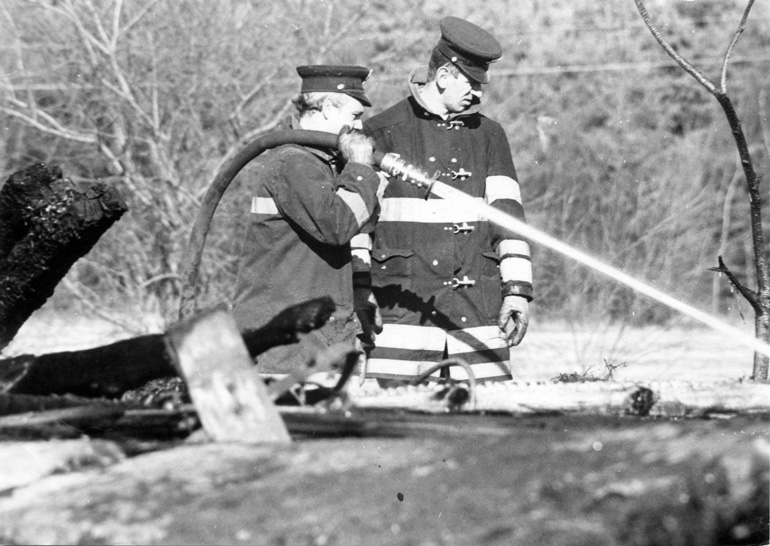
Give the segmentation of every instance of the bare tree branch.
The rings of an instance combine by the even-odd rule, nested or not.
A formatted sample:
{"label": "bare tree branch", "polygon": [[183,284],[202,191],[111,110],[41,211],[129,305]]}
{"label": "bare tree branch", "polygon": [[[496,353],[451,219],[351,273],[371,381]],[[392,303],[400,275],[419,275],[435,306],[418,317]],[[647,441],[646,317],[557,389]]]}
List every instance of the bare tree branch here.
{"label": "bare tree branch", "polygon": [[[49,116],[45,115],[46,120],[52,125],[47,125],[31,117],[16,110],[4,107],[0,107],[0,111],[10,116],[21,120],[28,125],[48,134],[78,142],[92,144],[97,142],[97,138],[94,134],[80,133],[64,128]],[[42,115],[42,111],[34,110],[38,115]]]}
{"label": "bare tree branch", "polygon": [[327,6],[326,15],[324,22],[322,35],[325,41],[328,40],[331,33],[331,26],[333,18],[333,15],[335,4],[334,0],[327,2]]}
{"label": "bare tree branch", "polygon": [[[111,91],[121,98],[125,100],[147,125],[152,128],[153,126],[152,119],[140,106],[131,92],[117,87],[105,79],[103,77],[100,82],[103,86]],[[125,87],[129,85],[124,81]]]}
{"label": "bare tree branch", "polygon": [[[90,14],[101,42],[107,51],[108,55],[112,54],[116,51],[110,48],[111,42],[102,24],[102,21],[96,9],[91,0],[80,0]],[[72,0],[68,0],[71,4]],[[73,7],[73,13],[75,8]]]}
{"label": "bare tree branch", "polygon": [[113,15],[112,31],[111,40],[111,48],[114,52],[117,48],[117,45],[120,34],[119,32],[120,26],[120,20],[122,8],[122,0],[116,0]]}
{"label": "bare tree branch", "polygon": [[346,23],[332,38],[325,41],[324,45],[320,48],[317,57],[317,62],[322,62],[325,55],[332,49],[340,43],[340,39],[352,29],[364,15],[364,11],[359,11],[355,16],[350,18]]}
{"label": "bare tree branch", "polygon": [[158,100],[158,88],[157,65],[157,58],[154,40],[151,32],[147,32],[147,39],[150,46],[151,58],[151,109],[152,115],[151,119],[153,134],[160,135],[160,120]]}
{"label": "bare tree branch", "polygon": [[[758,288],[756,292],[750,290],[741,284],[719,257],[719,267],[712,270],[727,274],[729,280],[751,305],[755,312],[755,336],[766,343],[770,340],[770,257],[764,243],[762,216],[762,198],[760,190],[760,179],[754,168],[748,144],[737,112],[726,90],[726,73],[729,57],[738,38],[745,28],[747,18],[754,0],[749,0],[738,29],[734,35],[723,60],[720,88],[715,88],[712,82],[695,69],[674,51],[653,25],[641,0],[634,0],[645,23],[657,41],[683,68],[712,93],[724,111],[734,139],[745,178],[749,195],[749,211],[752,243]],[[754,352],[754,379],[767,383],[770,357]]]}
{"label": "bare tree branch", "polygon": [[[3,15],[13,29],[14,38],[13,39],[13,46],[15,53],[15,60],[16,70],[26,76],[26,69],[24,62],[21,40],[17,26],[6,6],[2,3],[0,3]],[[34,104],[35,100],[33,92],[27,87],[26,92],[27,100],[29,104]],[[9,86],[3,86],[8,88],[9,95],[13,96],[14,94],[13,89]]]}
{"label": "bare tree branch", "polygon": [[164,0],[152,0],[145,5],[127,24],[118,31],[118,36],[121,37],[128,32],[137,24],[141,21],[141,20],[155,5]]}
{"label": "bare tree branch", "polygon": [[[768,100],[768,93],[767,89],[761,89],[758,100],[760,111],[759,119],[764,145],[768,154],[770,155],[770,122],[768,122],[768,116],[770,116],[770,100]],[[762,111],[764,111],[764,115],[762,115]]]}
{"label": "bare tree branch", "polygon": [[31,0],[27,0],[30,2],[62,16],[74,24],[83,44],[89,59],[91,67],[96,67],[98,64],[98,59],[94,47],[106,55],[107,52],[103,45],[86,29],[82,22],[78,17],[73,4],[68,0],[65,5],[67,9],[61,9],[38,2],[34,2]]}
{"label": "bare tree branch", "polygon": [[657,28],[652,22],[642,0],[634,0],[638,10],[645,24],[657,41],[668,55],[672,57],[681,67],[713,94],[717,95],[719,91],[710,79],[709,79],[675,51],[668,41],[662,35]]}
{"label": "bare tree branch", "polygon": [[246,95],[242,96],[242,100],[228,117],[228,121],[232,123],[238,120],[242,111],[251,101],[259,93],[272,81],[274,77],[280,70],[280,65],[271,71],[256,85],[249,91]]}
{"label": "bare tree branch", "polygon": [[744,12],[738,28],[735,33],[725,54],[721,69],[720,86],[720,92],[727,94],[726,79],[728,62],[733,49],[746,26],[749,13],[754,3],[754,0],[749,0]]}
{"label": "bare tree branch", "polygon": [[[68,290],[88,309],[94,314],[119,327],[128,332],[135,334],[143,333],[144,329],[142,326],[136,323],[127,323],[124,316],[117,316],[105,310],[102,306],[95,303],[98,299],[94,293],[83,284],[74,282],[67,277],[64,277],[61,282],[64,287]],[[91,292],[85,295],[84,291]]]}
{"label": "bare tree branch", "polygon": [[762,313],[762,306],[759,300],[759,294],[756,292],[743,285],[740,281],[724,263],[722,256],[718,256],[718,267],[708,269],[712,271],[725,274],[730,282],[749,303],[757,314]]}

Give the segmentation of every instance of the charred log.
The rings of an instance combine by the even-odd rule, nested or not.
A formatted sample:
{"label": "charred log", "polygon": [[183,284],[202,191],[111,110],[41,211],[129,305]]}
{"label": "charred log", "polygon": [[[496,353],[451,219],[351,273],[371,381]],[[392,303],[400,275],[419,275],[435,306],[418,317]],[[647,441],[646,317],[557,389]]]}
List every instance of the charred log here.
{"label": "charred log", "polygon": [[87,405],[106,405],[114,407],[117,402],[111,400],[80,397],[70,395],[60,396],[55,395],[41,396],[18,394],[0,394],[0,416],[12,415],[22,413],[36,412],[76,407]]}
{"label": "charred log", "polygon": [[11,175],[0,191],[0,350],[9,343],[29,316],[44,304],[60,281],[78,259],[88,253],[101,236],[127,211],[127,206],[117,190],[101,183],[80,189],[63,176],[60,168],[37,164]]}
{"label": "charred log", "polygon": [[289,307],[277,315],[265,326],[255,330],[247,330],[242,333],[247,349],[252,357],[262,353],[273,347],[298,342],[298,333],[306,333],[319,328],[327,322],[336,308],[334,301],[329,297],[322,297]]}
{"label": "charred log", "polygon": [[[51,353],[37,356],[24,355],[0,361],[0,392],[35,395],[70,394],[78,396],[118,398],[128,391],[139,388],[153,380],[179,375],[172,355],[167,351],[166,334],[153,334],[120,341],[107,345],[80,351]],[[264,327],[240,333],[251,358],[275,346],[297,342],[299,333],[308,332],[325,324],[335,309],[335,304],[331,298],[323,297],[290,307],[280,313]]]}
{"label": "charred log", "polygon": [[176,370],[171,359],[166,352],[163,334],[154,334],[120,341],[108,345],[80,351],[51,353],[37,356],[27,355],[0,361],[0,369],[18,366],[18,361],[23,359],[26,371],[13,385],[7,385],[7,393],[38,395],[65,394],[88,397],[120,397],[125,391],[137,388],[154,379],[176,375]]}

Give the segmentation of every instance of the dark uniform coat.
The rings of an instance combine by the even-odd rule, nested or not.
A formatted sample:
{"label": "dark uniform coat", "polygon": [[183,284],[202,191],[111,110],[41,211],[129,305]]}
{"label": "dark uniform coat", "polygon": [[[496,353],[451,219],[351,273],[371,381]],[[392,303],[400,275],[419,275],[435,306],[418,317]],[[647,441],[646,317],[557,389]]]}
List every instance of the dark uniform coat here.
{"label": "dark uniform coat", "polygon": [[375,220],[379,209],[376,193],[379,180],[373,169],[362,164],[350,163],[339,171],[337,158],[328,151],[295,145],[284,145],[266,153],[251,189],[251,220],[239,263],[233,314],[239,327],[243,330],[262,326],[288,306],[325,295],[331,296],[337,305],[337,310],[328,324],[314,334],[316,341],[307,346],[293,345],[277,347],[257,357],[260,372],[285,373],[302,364],[318,349],[311,344],[329,345],[339,342],[349,342],[352,346],[360,327],[354,314],[350,241],[364,226]]}
{"label": "dark uniform coat", "polygon": [[[472,365],[475,377],[482,379],[510,379],[508,347],[497,324],[503,293],[532,297],[532,277],[528,243],[479,217],[476,211],[448,199],[424,198],[424,191],[400,179],[391,179],[382,201],[380,218],[375,228],[371,257],[372,284],[382,312],[385,329],[377,338],[368,363],[367,377],[390,378],[411,378],[444,358],[456,356]],[[410,76],[411,96],[365,122],[365,131],[375,139],[377,151],[398,153],[404,159],[430,173],[440,171],[439,180],[522,220],[524,216],[518,183],[506,135],[499,124],[478,113],[478,105],[467,112],[444,119],[430,112],[421,102],[417,89],[424,81],[416,71]],[[451,367],[452,377],[465,378],[463,368]]]}

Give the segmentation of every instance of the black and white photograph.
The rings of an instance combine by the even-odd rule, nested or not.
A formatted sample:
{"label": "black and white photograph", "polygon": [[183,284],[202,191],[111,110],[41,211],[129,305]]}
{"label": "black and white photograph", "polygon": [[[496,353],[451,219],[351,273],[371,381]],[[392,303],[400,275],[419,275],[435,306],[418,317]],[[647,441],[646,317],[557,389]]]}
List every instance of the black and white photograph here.
{"label": "black and white photograph", "polygon": [[0,545],[505,546],[770,546],[770,2],[764,0],[157,0],[0,0]]}

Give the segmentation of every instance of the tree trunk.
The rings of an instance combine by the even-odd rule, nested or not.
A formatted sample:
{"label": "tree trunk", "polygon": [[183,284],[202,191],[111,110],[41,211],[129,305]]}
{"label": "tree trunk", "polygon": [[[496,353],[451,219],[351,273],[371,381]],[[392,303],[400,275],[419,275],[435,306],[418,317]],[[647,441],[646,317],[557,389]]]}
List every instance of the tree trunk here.
{"label": "tree trunk", "polygon": [[78,259],[88,253],[101,236],[128,210],[118,191],[103,184],[93,184],[82,192],[69,180],[63,178],[60,167],[48,167],[41,163],[15,173],[7,180],[0,191],[0,349],[6,347],[30,315],[44,304],[60,281]]}
{"label": "tree trunk", "polygon": [[[740,120],[729,97],[722,92],[715,95],[724,112],[734,138],[746,180],[749,197],[750,219],[753,249],[753,254],[757,280],[757,292],[747,292],[752,297],[747,297],[755,312],[755,337],[765,343],[770,343],[770,258],[766,250],[763,236],[762,207],[762,199],[759,185],[761,180],[754,169],[747,143]],[[754,352],[752,379],[763,382],[768,382],[768,369],[770,361],[770,357]],[[741,286],[736,286],[746,298],[747,291],[741,290]]]}

